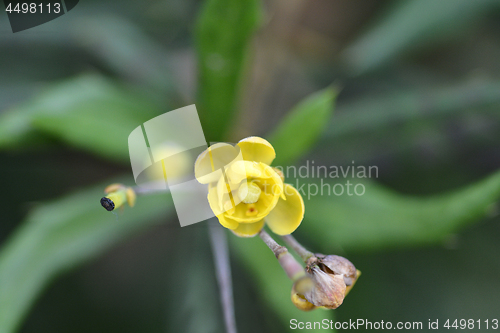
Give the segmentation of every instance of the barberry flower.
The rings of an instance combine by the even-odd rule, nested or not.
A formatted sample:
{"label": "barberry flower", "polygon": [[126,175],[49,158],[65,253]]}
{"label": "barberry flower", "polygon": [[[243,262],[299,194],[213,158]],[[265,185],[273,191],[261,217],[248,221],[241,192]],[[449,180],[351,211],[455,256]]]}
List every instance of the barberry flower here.
{"label": "barberry flower", "polygon": [[209,188],[208,199],[211,208],[221,224],[240,237],[252,237],[259,233],[265,222],[273,232],[280,235],[286,235],[295,231],[302,221],[304,214],[304,202],[299,192],[291,185],[284,183],[283,174],[277,169],[270,166],[276,155],[274,148],[269,142],[259,137],[250,137],[240,141],[236,147],[223,143],[213,145],[200,154],[195,164],[195,176],[200,183],[207,184]]}

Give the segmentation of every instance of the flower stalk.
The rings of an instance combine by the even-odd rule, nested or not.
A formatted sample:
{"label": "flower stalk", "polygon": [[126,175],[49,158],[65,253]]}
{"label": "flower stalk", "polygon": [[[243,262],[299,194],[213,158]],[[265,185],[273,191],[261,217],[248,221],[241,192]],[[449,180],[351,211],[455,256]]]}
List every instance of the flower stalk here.
{"label": "flower stalk", "polygon": [[314,254],[306,249],[305,249],[291,234],[282,236],[282,239],[299,255],[304,262],[307,262],[310,258],[314,257]]}
{"label": "flower stalk", "polygon": [[295,282],[306,276],[306,274],[304,269],[301,264],[297,262],[293,256],[289,253],[287,248],[278,244],[266,231],[262,230],[258,233],[260,237],[268,247],[272,250],[281,266],[284,270],[290,279]]}

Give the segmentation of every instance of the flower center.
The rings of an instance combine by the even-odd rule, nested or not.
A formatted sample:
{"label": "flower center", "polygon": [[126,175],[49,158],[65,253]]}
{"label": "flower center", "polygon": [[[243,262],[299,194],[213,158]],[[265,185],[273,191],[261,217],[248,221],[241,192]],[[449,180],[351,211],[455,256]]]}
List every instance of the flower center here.
{"label": "flower center", "polygon": [[261,190],[259,186],[253,182],[246,182],[241,185],[238,190],[238,195],[242,202],[246,203],[247,204],[251,204],[256,203],[259,199],[261,192]]}
{"label": "flower center", "polygon": [[245,214],[247,215],[245,216],[256,216],[258,214],[258,210],[256,208],[254,203],[250,203],[252,204],[247,204],[247,210]]}

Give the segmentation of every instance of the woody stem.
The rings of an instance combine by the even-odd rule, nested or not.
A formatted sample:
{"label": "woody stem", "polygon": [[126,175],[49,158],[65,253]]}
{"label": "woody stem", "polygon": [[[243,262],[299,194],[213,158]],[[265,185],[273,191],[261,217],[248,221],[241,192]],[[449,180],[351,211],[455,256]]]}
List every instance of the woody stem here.
{"label": "woody stem", "polygon": [[227,239],[225,231],[222,227],[217,225],[209,228],[210,240],[215,264],[217,281],[218,281],[223,312],[226,330],[227,333],[237,333],[234,305],[232,282],[228,245],[227,244]]}
{"label": "woody stem", "polygon": [[264,242],[273,252],[278,260],[278,261],[288,276],[292,281],[296,281],[301,278],[305,275],[305,271],[301,264],[297,262],[293,256],[289,253],[287,248],[278,244],[265,230],[261,230],[259,234],[260,237]]}
{"label": "woody stem", "polygon": [[286,235],[281,238],[292,248],[293,248],[296,253],[301,257],[304,262],[307,262],[309,258],[313,257],[315,255],[314,254],[306,249],[291,235]]}
{"label": "woody stem", "polygon": [[137,196],[145,195],[149,195],[165,193],[169,193],[170,191],[170,189],[169,188],[165,189],[150,189],[137,186],[132,187]]}

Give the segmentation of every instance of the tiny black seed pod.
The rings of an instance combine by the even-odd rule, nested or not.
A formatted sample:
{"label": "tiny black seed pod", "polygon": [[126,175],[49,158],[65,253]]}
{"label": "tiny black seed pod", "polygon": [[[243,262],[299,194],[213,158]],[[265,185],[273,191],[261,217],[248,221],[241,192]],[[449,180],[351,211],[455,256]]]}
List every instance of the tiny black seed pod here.
{"label": "tiny black seed pod", "polygon": [[115,205],[113,201],[106,197],[102,197],[100,201],[101,205],[108,211],[113,211],[115,207]]}

